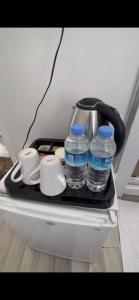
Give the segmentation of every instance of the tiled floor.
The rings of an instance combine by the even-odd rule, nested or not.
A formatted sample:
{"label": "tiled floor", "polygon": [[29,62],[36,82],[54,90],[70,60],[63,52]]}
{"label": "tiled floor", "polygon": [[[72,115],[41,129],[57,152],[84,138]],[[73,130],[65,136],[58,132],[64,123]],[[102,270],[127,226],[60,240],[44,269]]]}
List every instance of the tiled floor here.
{"label": "tiled floor", "polygon": [[139,272],[139,202],[131,201],[120,200],[118,201],[119,207],[119,219],[120,237],[122,253],[123,262],[124,272]]}
{"label": "tiled floor", "polygon": [[113,230],[105,243],[104,247],[101,249],[95,264],[91,263],[86,263],[82,262],[72,261],[55,257],[41,253],[29,248],[25,243],[12,229],[2,218],[0,221],[0,272],[123,272],[121,253],[119,237],[119,233],[117,228],[113,229]]}

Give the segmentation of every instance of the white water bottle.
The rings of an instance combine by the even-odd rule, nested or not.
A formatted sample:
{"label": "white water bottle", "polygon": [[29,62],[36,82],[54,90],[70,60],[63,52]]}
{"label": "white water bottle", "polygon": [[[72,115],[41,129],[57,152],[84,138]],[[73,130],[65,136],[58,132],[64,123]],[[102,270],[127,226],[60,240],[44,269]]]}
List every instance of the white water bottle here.
{"label": "white water bottle", "polygon": [[91,141],[90,146],[88,165],[87,176],[87,185],[89,189],[95,192],[100,192],[98,191],[104,190],[107,183],[110,172],[110,168],[111,168],[114,155],[116,151],[116,145],[113,138],[113,130],[111,127],[107,126],[100,126],[98,130],[98,135]]}
{"label": "white water bottle", "polygon": [[85,134],[85,129],[84,125],[80,124],[74,124],[71,128],[71,132],[70,134],[65,141],[65,157],[66,173],[66,177],[67,183],[70,187],[74,189],[78,189],[84,186],[86,182],[87,165],[88,157],[89,143],[88,139]]}

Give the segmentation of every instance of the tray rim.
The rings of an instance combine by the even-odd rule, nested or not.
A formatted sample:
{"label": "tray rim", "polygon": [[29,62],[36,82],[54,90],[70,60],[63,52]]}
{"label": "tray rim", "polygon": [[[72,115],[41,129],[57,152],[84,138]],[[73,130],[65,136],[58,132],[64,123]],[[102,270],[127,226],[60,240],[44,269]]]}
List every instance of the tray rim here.
{"label": "tray rim", "polygon": [[[12,172],[18,163],[18,160],[12,168],[8,175],[5,179],[5,186],[8,194],[12,197],[21,200],[19,199],[26,201],[40,202],[46,204],[44,203],[59,205],[68,206],[72,206],[77,208],[80,207],[89,209],[106,210],[110,209],[113,204],[114,200],[115,192],[115,188],[113,176],[112,171],[111,169],[112,182],[114,191],[112,196],[111,199],[103,200],[105,201],[105,205],[108,202],[113,202],[109,205],[110,206],[106,205],[108,207],[97,207],[96,204],[90,206],[90,203],[86,203],[86,205],[83,204],[85,203],[81,201],[80,203],[78,202],[68,201],[64,200],[60,202],[58,196],[58,200],[55,201],[55,199],[51,197],[48,197],[52,200],[50,200],[47,198],[39,200],[34,199],[22,196],[23,195],[19,196],[19,194],[11,193],[7,184],[7,182]],[[34,140],[30,146],[35,148],[34,145],[36,143],[40,141],[47,142],[64,142],[64,139],[58,139],[52,138],[54,139],[48,138],[41,138]],[[86,202],[87,198],[84,198],[85,200]],[[44,195],[40,192],[44,197],[45,195]],[[97,201],[97,199],[93,199],[96,201]],[[90,197],[89,200],[91,201]],[[78,196],[77,198],[79,199]],[[101,201],[103,201],[102,199]],[[46,196],[47,197],[49,196]]]}

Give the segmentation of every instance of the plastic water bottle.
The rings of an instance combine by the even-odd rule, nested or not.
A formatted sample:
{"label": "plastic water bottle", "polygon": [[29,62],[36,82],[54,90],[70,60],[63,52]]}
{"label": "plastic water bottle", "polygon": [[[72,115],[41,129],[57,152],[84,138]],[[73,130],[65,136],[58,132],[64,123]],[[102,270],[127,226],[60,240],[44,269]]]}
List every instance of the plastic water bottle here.
{"label": "plastic water bottle", "polygon": [[113,138],[113,130],[111,127],[107,126],[100,126],[98,130],[98,135],[91,141],[90,146],[87,175],[87,185],[89,189],[95,192],[100,192],[98,191],[104,190],[107,183],[110,172],[110,167],[111,169],[113,159],[116,149],[116,145]]}
{"label": "plastic water bottle", "polygon": [[88,157],[89,143],[88,139],[85,134],[85,129],[84,125],[80,124],[73,124],[75,125],[71,126],[71,131],[70,135],[66,138],[65,143],[65,156],[66,176],[67,183],[71,188],[75,189],[79,189],[84,186],[86,182],[87,166]]}

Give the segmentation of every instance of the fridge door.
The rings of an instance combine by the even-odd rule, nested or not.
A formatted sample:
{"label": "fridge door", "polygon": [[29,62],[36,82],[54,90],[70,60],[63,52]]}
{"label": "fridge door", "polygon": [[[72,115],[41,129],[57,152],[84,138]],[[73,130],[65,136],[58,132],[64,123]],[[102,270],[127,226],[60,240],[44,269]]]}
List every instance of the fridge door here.
{"label": "fridge door", "polygon": [[108,213],[103,213],[80,209],[72,208],[69,209],[52,205],[29,204],[22,201],[11,200],[6,198],[2,200],[1,196],[0,206],[0,210],[4,219],[8,222],[16,232],[22,236],[29,245],[29,246],[42,252],[65,258],[84,261],[88,262],[96,259],[99,250],[102,246],[108,235],[110,230],[117,224],[117,218],[115,213],[115,218],[113,221]]}

